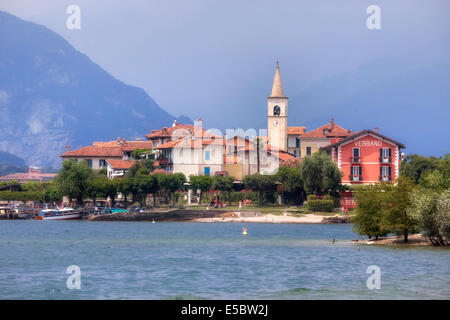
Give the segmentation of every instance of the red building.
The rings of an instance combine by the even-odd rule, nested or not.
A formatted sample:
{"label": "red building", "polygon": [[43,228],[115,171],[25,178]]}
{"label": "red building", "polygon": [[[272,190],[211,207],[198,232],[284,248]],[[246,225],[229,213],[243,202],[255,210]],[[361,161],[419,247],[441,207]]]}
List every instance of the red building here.
{"label": "red building", "polygon": [[363,130],[322,148],[331,156],[333,160],[341,170],[343,172],[342,183],[347,184],[366,184],[375,183],[381,181],[394,181],[398,178],[401,158],[401,149],[406,148],[403,144],[385,136],[380,134],[376,131],[368,130]]}

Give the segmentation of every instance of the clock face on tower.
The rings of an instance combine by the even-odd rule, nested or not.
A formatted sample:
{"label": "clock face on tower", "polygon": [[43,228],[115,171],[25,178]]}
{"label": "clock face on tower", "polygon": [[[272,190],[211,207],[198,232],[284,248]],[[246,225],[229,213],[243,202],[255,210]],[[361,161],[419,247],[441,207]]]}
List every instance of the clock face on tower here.
{"label": "clock face on tower", "polygon": [[273,124],[276,128],[279,124],[279,121],[278,120],[274,120],[273,123]]}

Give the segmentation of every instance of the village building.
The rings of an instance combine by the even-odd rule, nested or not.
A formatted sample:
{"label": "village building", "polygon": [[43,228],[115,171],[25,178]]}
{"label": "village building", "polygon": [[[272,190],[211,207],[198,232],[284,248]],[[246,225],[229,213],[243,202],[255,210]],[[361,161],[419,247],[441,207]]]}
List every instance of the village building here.
{"label": "village building", "polygon": [[288,102],[288,97],[285,96],[282,86],[278,59],[271,93],[268,99],[268,109],[267,113],[268,117],[268,124],[267,128],[268,136],[268,144],[277,148],[278,149],[288,151],[287,146]]}
{"label": "village building", "polygon": [[306,127],[304,126],[300,126],[302,127],[288,127],[287,132],[287,152],[294,155],[297,158],[301,158],[301,146],[300,148],[301,142],[301,136],[305,133]]}
{"label": "village building", "polygon": [[[156,152],[156,164],[166,172],[177,173],[183,173],[188,179],[190,175],[213,175],[223,170],[223,137],[212,133],[202,128],[202,120],[198,119],[194,125],[183,125],[175,123],[170,129],[166,128],[162,130],[153,132],[146,137],[152,141],[158,140],[154,148]],[[163,144],[159,143],[162,140]]]}
{"label": "village building", "polygon": [[118,178],[122,178],[128,171],[136,162],[137,161],[123,160],[116,160],[110,159],[106,161],[107,176],[109,179]]}
{"label": "village building", "polygon": [[324,149],[337,164],[343,173],[342,182],[350,184],[359,183],[373,183],[379,181],[394,181],[398,176],[401,151],[404,145],[380,134],[376,131],[364,130],[355,133],[336,124],[333,118],[326,124],[314,130],[306,131],[306,126],[288,127],[288,98],[285,94],[282,86],[279,62],[277,61],[271,93],[267,98],[267,136],[256,136],[256,132],[252,134],[248,131],[224,136],[219,132],[204,129],[202,119],[198,119],[194,124],[180,124],[175,121],[171,126],[152,131],[146,135],[147,141],[128,141],[119,138],[115,141],[101,142],[94,142],[93,145],[66,152],[60,156],[64,159],[86,160],[91,168],[96,169],[106,168],[108,178],[123,177],[134,163],[133,152],[137,150],[148,150],[144,155],[155,160],[155,166],[165,173],[182,173],[188,178],[192,175],[231,175],[240,183],[245,176],[257,173],[275,173],[280,165],[293,163]]}
{"label": "village building", "polygon": [[399,176],[400,165],[402,158],[401,149],[406,148],[403,144],[381,134],[375,128],[375,131],[369,130],[363,130],[349,136],[322,148],[330,155],[332,159],[343,173],[342,184],[370,184],[382,181],[395,181]]}
{"label": "village building", "polygon": [[138,140],[132,141],[128,141],[124,139],[118,138],[116,141],[98,142],[94,142],[92,146],[88,146],[73,150],[70,150],[70,146],[66,146],[66,152],[61,155],[64,160],[73,159],[77,162],[82,161],[86,161],[91,168],[95,170],[106,168],[108,160],[132,160],[132,152],[136,150],[148,150],[151,154],[152,146],[152,141],[142,141]]}
{"label": "village building", "polygon": [[0,181],[7,182],[16,180],[17,181],[21,183],[32,182],[42,182],[51,180],[55,178],[57,174],[49,173],[43,173],[41,172],[41,168],[32,166],[29,166],[29,168],[28,172],[24,173],[18,173],[10,174],[0,177]]}
{"label": "village building", "polygon": [[320,148],[324,147],[330,144],[338,141],[353,134],[351,130],[345,129],[335,123],[333,118],[331,118],[330,122],[318,128],[302,134],[298,136],[299,141],[300,145],[300,158],[304,158],[305,156],[309,156],[320,150]]}

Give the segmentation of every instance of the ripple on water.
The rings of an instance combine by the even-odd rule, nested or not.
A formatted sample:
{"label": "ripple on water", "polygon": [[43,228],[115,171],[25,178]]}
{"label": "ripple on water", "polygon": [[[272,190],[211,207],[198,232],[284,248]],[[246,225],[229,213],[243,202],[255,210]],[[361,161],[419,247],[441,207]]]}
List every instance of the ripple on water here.
{"label": "ripple on water", "polygon": [[[450,299],[450,251],[442,248],[396,248],[376,246],[362,246],[350,242],[359,236],[352,233],[350,225],[229,224],[163,223],[90,223],[85,221],[40,223],[33,221],[0,221],[0,298],[5,299],[291,299]],[[67,290],[66,285],[66,267],[73,264],[81,266],[82,290]],[[380,266],[382,273],[382,289],[375,291],[366,289],[367,267],[372,264]],[[241,235],[243,225],[249,228],[249,234],[245,238]],[[336,243],[330,243],[333,238],[337,239]]]}

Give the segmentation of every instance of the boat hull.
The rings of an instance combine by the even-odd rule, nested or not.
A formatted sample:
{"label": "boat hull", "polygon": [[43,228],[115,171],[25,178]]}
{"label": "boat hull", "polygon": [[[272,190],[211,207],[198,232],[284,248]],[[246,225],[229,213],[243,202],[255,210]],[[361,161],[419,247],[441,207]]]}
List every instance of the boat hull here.
{"label": "boat hull", "polygon": [[50,216],[46,217],[47,216],[42,217],[42,216],[37,218],[42,218],[37,220],[68,220],[81,219],[81,215],[78,213],[70,213],[72,214],[58,215],[54,216]]}

